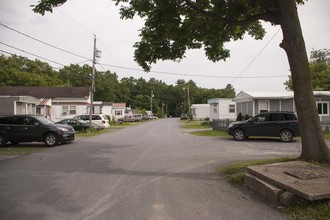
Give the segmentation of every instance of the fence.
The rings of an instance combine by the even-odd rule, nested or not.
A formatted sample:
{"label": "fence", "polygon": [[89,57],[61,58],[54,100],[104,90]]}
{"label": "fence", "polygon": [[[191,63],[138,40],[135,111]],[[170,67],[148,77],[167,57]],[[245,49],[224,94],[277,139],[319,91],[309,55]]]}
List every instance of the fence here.
{"label": "fence", "polygon": [[212,122],[212,126],[213,130],[216,130],[227,131],[227,129],[230,123],[234,122],[236,120],[226,119],[213,119]]}
{"label": "fence", "polygon": [[330,131],[330,121],[321,121],[321,126],[323,131],[329,133]]}

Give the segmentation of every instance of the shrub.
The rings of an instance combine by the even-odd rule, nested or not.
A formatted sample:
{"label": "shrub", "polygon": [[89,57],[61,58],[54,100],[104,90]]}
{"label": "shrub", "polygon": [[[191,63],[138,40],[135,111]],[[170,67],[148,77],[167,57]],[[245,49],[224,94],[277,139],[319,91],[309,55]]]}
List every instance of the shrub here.
{"label": "shrub", "polygon": [[236,121],[242,121],[243,120],[242,113],[240,111],[239,114],[237,116]]}

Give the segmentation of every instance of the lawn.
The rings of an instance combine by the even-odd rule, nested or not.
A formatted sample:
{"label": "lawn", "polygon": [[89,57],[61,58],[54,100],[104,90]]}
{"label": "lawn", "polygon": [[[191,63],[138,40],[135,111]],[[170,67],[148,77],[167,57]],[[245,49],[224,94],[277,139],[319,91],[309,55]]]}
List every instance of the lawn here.
{"label": "lawn", "polygon": [[211,124],[209,122],[205,121],[196,121],[186,120],[182,120],[180,124],[181,128],[188,129],[197,129],[208,128],[212,128]]}

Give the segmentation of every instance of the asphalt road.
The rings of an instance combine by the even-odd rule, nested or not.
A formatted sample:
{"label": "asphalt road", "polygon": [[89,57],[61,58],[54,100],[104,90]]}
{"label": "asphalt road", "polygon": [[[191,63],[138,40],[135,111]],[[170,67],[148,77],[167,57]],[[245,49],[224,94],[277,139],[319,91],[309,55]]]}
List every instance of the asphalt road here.
{"label": "asphalt road", "polygon": [[0,219],[96,219],[125,220],[132,219],[151,220],[238,219],[286,219],[281,214],[262,198],[250,193],[248,189],[231,185],[217,172],[217,168],[236,161],[293,155],[298,155],[300,150],[300,142],[285,144],[276,139],[272,140],[253,140],[242,142],[236,142],[229,138],[194,136],[182,130],[179,126],[180,119],[174,118],[153,121],[94,137],[80,138],[69,144],[62,145],[33,154],[0,161]]}

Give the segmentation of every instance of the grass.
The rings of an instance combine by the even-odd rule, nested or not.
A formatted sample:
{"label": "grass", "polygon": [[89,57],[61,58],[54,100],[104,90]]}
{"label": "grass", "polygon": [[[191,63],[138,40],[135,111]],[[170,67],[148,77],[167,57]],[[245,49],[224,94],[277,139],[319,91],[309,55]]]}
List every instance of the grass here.
{"label": "grass", "polygon": [[328,140],[330,139],[330,133],[324,133],[324,138]]}
{"label": "grass", "polygon": [[39,152],[49,147],[43,146],[39,146],[41,147],[35,146],[16,146],[12,145],[11,147],[1,147],[0,150],[0,155],[8,156],[23,155]]}
{"label": "grass", "polygon": [[226,131],[212,130],[208,130],[204,131],[199,131],[191,132],[192,134],[200,136],[211,136],[226,137],[230,137]]}
{"label": "grass", "polygon": [[224,174],[227,179],[232,183],[239,184],[243,184],[244,179],[244,175],[247,171],[247,167],[250,166],[260,165],[276,163],[282,162],[286,162],[294,160],[295,159],[284,157],[272,159],[259,160],[245,161],[237,163],[231,164],[227,166],[220,169],[220,173]]}
{"label": "grass", "polygon": [[207,128],[211,128],[211,127],[210,123],[209,123],[205,121],[196,121],[186,120],[182,120],[180,126],[182,127],[180,128],[191,129],[196,129]]}
{"label": "grass", "polygon": [[330,201],[325,201],[311,202],[301,199],[299,199],[296,203],[288,207],[283,210],[283,213],[293,218],[293,219],[304,220],[308,220],[312,219],[323,220],[330,219]]}
{"label": "grass", "polygon": [[[293,219],[300,220],[307,220],[312,219],[321,220],[330,219],[330,200],[324,201],[311,202],[300,198],[297,202],[290,206],[283,209],[283,213]],[[244,175],[247,171],[247,167],[250,166],[267,164],[292,161],[296,159],[290,158],[278,158],[274,159],[258,160],[239,162],[240,163],[231,164],[218,170],[227,178],[230,183],[239,184],[243,184],[244,179]]]}

